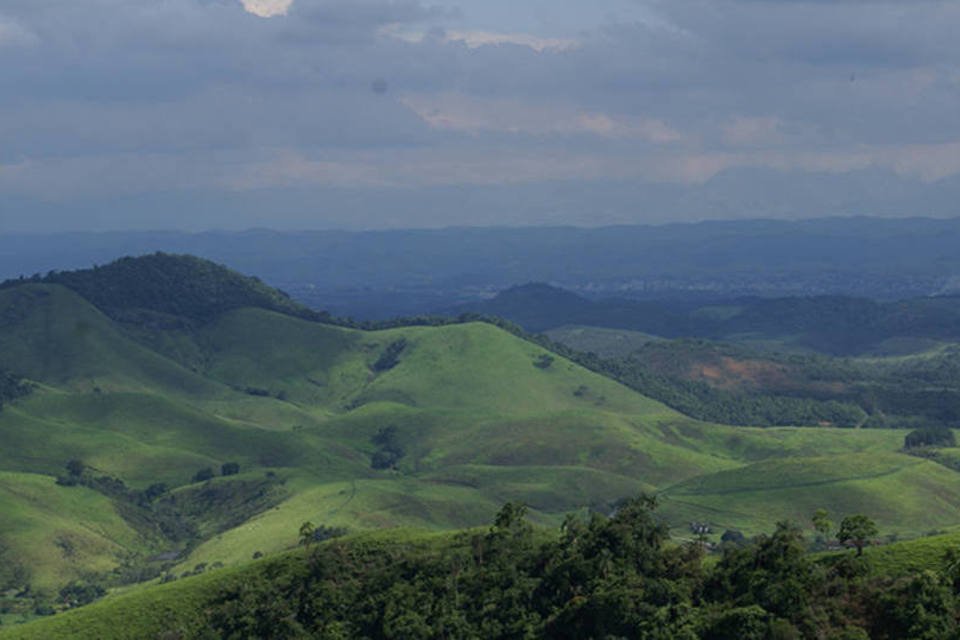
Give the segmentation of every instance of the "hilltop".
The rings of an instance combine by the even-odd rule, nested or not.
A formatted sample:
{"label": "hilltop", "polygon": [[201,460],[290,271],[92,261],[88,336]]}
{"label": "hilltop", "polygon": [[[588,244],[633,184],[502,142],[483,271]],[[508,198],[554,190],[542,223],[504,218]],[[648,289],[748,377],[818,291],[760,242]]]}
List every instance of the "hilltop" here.
{"label": "hilltop", "polygon": [[295,302],[287,295],[262,283],[258,278],[244,276],[221,265],[188,255],[175,255],[159,252],[136,258],[122,258],[106,265],[73,271],[51,271],[45,275],[6,281],[0,285],[0,290],[17,287],[26,283],[61,285],[75,292],[114,320],[175,319],[204,322],[233,309],[249,307],[263,308],[298,317],[320,319],[325,317]]}

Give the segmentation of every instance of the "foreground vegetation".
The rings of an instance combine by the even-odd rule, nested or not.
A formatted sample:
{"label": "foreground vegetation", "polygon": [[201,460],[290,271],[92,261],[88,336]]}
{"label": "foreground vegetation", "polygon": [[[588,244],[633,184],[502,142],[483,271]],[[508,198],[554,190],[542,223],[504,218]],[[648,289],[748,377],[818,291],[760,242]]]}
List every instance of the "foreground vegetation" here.
{"label": "foreground vegetation", "polygon": [[[639,497],[621,503],[613,515],[568,516],[556,535],[528,524],[523,504],[509,502],[499,511],[490,529],[434,535],[395,533],[343,538],[316,545],[307,537],[303,551],[113,597],[95,605],[8,631],[3,638],[343,638],[618,638],[742,640],[777,638],[841,638],[845,639],[948,638],[960,631],[960,565],[955,547],[938,556],[944,561],[937,570],[880,571],[853,552],[814,557],[800,527],[780,522],[773,532],[747,540],[731,536],[716,562],[706,566],[702,543],[672,544],[651,498]],[[870,536],[869,521],[860,516],[843,520],[839,536],[847,529]]]}

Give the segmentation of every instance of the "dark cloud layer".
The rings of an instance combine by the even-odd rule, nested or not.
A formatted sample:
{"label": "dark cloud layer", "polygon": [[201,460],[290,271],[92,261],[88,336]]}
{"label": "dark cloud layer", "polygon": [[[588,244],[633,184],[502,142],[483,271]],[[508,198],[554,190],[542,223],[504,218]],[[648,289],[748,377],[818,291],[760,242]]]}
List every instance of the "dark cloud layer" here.
{"label": "dark cloud layer", "polygon": [[[582,7],[567,22],[578,27],[564,30],[562,3],[550,21],[522,14],[525,3],[515,3],[514,16],[476,0],[443,3],[408,0],[294,0],[284,14],[284,0],[246,0],[278,14],[266,19],[244,9],[240,0],[6,0],[0,7],[0,229],[104,228],[189,226],[384,226],[660,220],[754,215],[803,216],[850,213],[957,215],[942,186],[960,174],[960,6],[954,2],[837,2],[750,0],[640,0],[608,11],[599,1],[593,23],[584,24]],[[459,189],[478,196],[484,189],[511,193],[495,214],[469,205],[470,216],[451,215],[449,201],[434,194]],[[570,194],[599,194],[610,183],[635,185],[603,196],[604,216],[590,215],[588,199]],[[869,194],[892,182],[900,187],[896,213]],[[768,186],[819,183],[830,197],[809,199],[803,190]],[[255,199],[261,216],[236,212]],[[176,200],[178,215],[164,212]]]}

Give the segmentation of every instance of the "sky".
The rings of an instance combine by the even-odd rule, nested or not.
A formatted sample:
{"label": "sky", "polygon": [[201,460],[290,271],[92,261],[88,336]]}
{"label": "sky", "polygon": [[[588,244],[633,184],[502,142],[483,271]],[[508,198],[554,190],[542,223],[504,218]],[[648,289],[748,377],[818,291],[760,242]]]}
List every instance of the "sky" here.
{"label": "sky", "polygon": [[0,232],[115,229],[366,228],[645,223],[753,217],[797,218],[839,215],[958,216],[960,208],[960,2],[951,1],[791,0],[192,0],[4,0],[0,5]]}

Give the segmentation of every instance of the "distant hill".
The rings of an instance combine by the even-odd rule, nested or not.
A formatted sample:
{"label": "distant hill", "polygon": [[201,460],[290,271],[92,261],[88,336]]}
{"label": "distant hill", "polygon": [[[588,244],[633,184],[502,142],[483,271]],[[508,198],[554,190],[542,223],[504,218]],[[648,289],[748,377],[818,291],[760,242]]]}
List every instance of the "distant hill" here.
{"label": "distant hill", "polygon": [[960,219],[899,219],[863,217],[796,221],[750,220],[652,226],[504,228],[464,228],[362,232],[327,231],[161,232],[74,233],[39,235],[0,234],[0,278],[104,264],[125,255],[137,255],[159,251],[200,256],[259,277],[312,307],[363,319],[419,314],[484,296],[522,282],[550,282],[580,293],[641,299],[686,297],[707,300],[749,296],[775,297],[834,295],[891,300],[957,291],[960,275]]}
{"label": "distant hill", "polygon": [[694,300],[639,301],[620,298],[589,299],[547,284],[529,284],[504,290],[489,300],[459,305],[450,309],[450,313],[471,312],[501,316],[522,326],[529,331],[542,332],[570,325],[577,325],[630,330],[667,338],[697,337],[771,346],[785,350],[805,350],[837,355],[855,355],[873,352],[880,353],[913,339],[921,349],[930,345],[924,341],[960,341],[960,296],[917,298],[887,302],[844,296],[828,296],[781,298],[739,298],[701,302]]}

